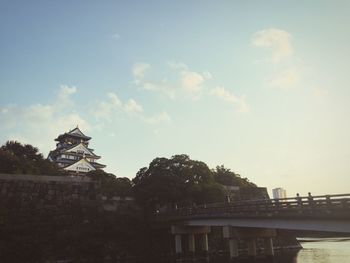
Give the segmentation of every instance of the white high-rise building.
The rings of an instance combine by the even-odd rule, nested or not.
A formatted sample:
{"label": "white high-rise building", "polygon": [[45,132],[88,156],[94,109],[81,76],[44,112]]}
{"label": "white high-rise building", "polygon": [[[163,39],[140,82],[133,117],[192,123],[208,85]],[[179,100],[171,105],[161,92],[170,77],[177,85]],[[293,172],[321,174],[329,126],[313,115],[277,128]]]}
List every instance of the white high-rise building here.
{"label": "white high-rise building", "polygon": [[273,197],[273,199],[278,199],[287,198],[286,190],[280,187],[278,188],[272,189]]}

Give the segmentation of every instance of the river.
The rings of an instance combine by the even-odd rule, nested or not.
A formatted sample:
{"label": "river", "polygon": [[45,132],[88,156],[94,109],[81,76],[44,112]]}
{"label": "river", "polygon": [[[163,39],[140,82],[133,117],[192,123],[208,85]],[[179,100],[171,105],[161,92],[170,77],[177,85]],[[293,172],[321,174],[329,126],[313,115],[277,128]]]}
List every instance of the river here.
{"label": "river", "polygon": [[[277,251],[274,259],[267,260],[263,258],[259,258],[255,260],[241,259],[234,262],[239,263],[278,263],[350,263],[350,238],[304,238],[299,240],[303,247],[303,249],[296,251],[291,250]],[[231,263],[226,254],[225,256],[215,257],[211,256],[207,258],[186,259],[176,260],[177,263],[188,263],[193,262],[200,263],[204,262],[211,263]],[[160,263],[169,263],[173,260],[165,260]]]}
{"label": "river", "polygon": [[305,238],[300,240],[303,247],[303,249],[299,251],[296,257],[295,263],[350,263],[350,238],[327,238],[319,239],[309,238]]}

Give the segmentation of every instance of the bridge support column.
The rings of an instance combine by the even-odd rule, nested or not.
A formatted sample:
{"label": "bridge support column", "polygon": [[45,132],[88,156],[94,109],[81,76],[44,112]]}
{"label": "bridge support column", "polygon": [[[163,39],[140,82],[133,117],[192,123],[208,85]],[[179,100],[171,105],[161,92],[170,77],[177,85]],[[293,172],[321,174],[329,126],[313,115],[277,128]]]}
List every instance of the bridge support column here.
{"label": "bridge support column", "polygon": [[188,236],[188,246],[189,246],[188,248],[190,253],[193,254],[195,253],[195,235],[193,233],[189,233]]}
{"label": "bridge support column", "polygon": [[252,238],[250,239],[248,239],[247,242],[248,253],[248,257],[253,257],[254,259],[257,255],[256,246],[256,240]]}
{"label": "bridge support column", "polygon": [[229,240],[229,245],[230,259],[234,259],[238,258],[239,254],[238,249],[238,243],[237,239],[231,238]]}
{"label": "bridge support column", "polygon": [[175,237],[175,253],[178,255],[182,254],[182,247],[181,234],[176,234]]}
{"label": "bridge support column", "polygon": [[195,235],[198,234],[204,235],[203,248],[204,250],[208,251],[208,238],[207,234],[210,233],[211,229],[209,226],[180,226],[175,225],[171,226],[171,233],[175,235],[175,251],[178,255],[182,253],[183,253],[181,241],[181,235],[188,235],[188,251],[191,253],[195,253]]}
{"label": "bridge support column", "polygon": [[209,249],[208,242],[208,235],[209,234],[205,233],[203,234],[202,235],[202,248],[203,252],[208,253]]}
{"label": "bridge support column", "polygon": [[227,239],[228,239],[230,256],[231,259],[235,259],[238,258],[239,254],[238,249],[238,238],[236,230],[233,227],[229,226],[224,226],[223,229],[223,237]]}
{"label": "bridge support column", "polygon": [[265,256],[269,257],[273,257],[274,255],[273,242],[272,238],[265,238],[264,241]]}

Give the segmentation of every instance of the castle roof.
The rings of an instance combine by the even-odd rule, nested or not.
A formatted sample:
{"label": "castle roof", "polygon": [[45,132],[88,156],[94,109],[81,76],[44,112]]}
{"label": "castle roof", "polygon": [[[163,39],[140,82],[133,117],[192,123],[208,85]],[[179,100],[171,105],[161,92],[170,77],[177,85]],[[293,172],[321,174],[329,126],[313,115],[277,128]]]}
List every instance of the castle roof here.
{"label": "castle roof", "polygon": [[55,140],[55,141],[59,141],[67,137],[79,138],[85,140],[83,141],[87,141],[91,139],[91,137],[87,136],[81,132],[77,125],[77,127],[76,128],[72,130],[67,133],[62,134],[58,136]]}
{"label": "castle roof", "polygon": [[98,158],[100,158],[101,157],[97,155],[92,152],[91,149],[86,147],[83,143],[79,143],[68,147],[69,148],[65,148],[59,151],[62,153],[67,153],[74,154],[74,150],[82,150],[84,153],[85,154]]}

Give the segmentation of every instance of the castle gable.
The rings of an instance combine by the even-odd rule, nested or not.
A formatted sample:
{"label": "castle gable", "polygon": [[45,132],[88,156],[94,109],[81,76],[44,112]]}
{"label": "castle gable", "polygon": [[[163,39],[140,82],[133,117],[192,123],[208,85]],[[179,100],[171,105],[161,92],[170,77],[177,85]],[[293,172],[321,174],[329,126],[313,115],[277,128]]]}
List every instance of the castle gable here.
{"label": "castle gable", "polygon": [[90,163],[83,158],[83,159],[80,160],[64,168],[66,170],[74,172],[85,173],[91,171],[96,170]]}
{"label": "castle gable", "polygon": [[83,144],[81,143],[77,145],[67,149],[63,152],[68,153],[76,153],[86,155],[97,156],[93,153]]}

